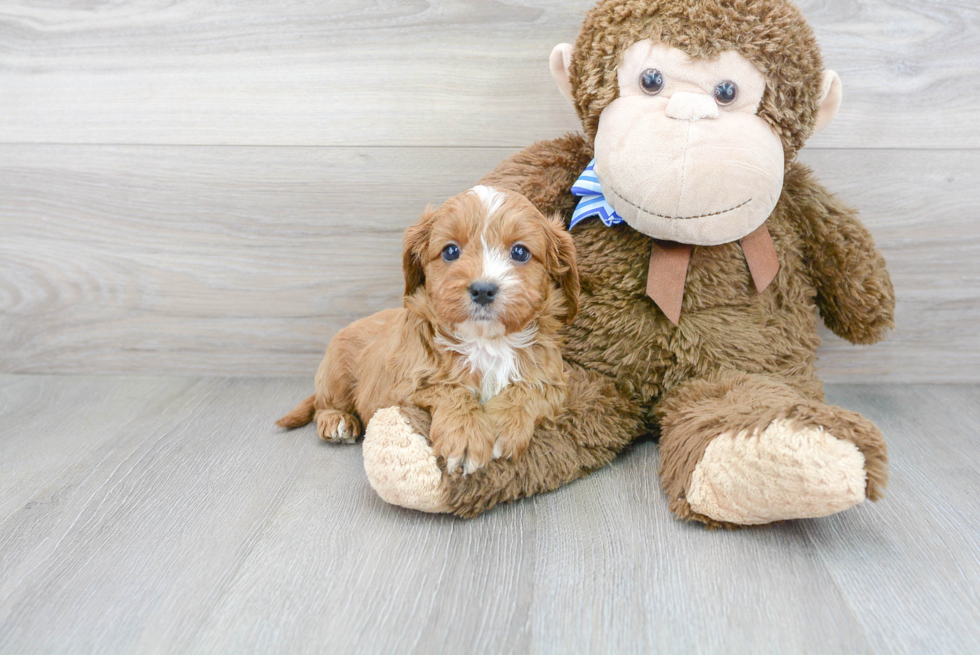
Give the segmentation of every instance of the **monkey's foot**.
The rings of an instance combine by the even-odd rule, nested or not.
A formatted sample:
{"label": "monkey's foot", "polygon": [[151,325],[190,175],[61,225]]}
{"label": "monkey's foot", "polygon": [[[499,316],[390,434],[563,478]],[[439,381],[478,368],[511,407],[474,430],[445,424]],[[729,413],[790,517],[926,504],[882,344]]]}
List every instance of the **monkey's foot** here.
{"label": "monkey's foot", "polygon": [[445,513],[450,511],[446,490],[443,486],[443,473],[439,467],[433,450],[425,438],[412,427],[396,406],[377,411],[369,421],[363,445],[364,466],[370,484],[382,499],[391,504],[411,509],[433,513]]}
{"label": "monkey's foot", "polygon": [[792,420],[782,419],[772,422],[762,430],[722,434],[711,441],[693,471],[685,496],[691,510],[714,521],[746,525],[761,524],[790,519],[823,517],[842,511],[865,500],[867,481],[864,456],[854,443],[839,439],[822,427],[803,425]]}

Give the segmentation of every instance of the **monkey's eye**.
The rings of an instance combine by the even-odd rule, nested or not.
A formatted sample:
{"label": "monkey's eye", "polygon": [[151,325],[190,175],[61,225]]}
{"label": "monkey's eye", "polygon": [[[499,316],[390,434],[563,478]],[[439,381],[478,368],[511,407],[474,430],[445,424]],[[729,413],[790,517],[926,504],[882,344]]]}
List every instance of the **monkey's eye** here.
{"label": "monkey's eye", "polygon": [[460,256],[461,251],[458,245],[454,244],[448,244],[443,248],[442,252],[442,256],[445,261],[449,262],[457,260]]}
{"label": "monkey's eye", "polygon": [[738,93],[738,87],[733,81],[723,81],[716,86],[714,90],[714,98],[719,105],[726,106],[731,104],[737,99]]}
{"label": "monkey's eye", "polygon": [[643,71],[640,76],[640,85],[644,92],[649,95],[657,95],[663,90],[665,83],[664,78],[659,70],[650,68]]}
{"label": "monkey's eye", "polygon": [[511,250],[510,257],[517,262],[525,263],[530,259],[531,255],[530,251],[524,245],[514,245]]}

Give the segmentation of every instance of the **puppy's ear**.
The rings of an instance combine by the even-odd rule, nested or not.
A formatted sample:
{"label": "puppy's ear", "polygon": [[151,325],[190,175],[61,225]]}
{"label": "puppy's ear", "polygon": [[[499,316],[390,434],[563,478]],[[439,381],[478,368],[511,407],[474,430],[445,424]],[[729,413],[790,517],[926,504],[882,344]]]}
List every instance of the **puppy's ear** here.
{"label": "puppy's ear", "polygon": [[424,285],[425,278],[424,273],[424,267],[430,232],[435,219],[435,212],[430,204],[422,214],[419,221],[407,229],[404,236],[403,253],[403,271],[405,282],[405,295],[408,296]]}
{"label": "puppy's ear", "polygon": [[576,260],[575,246],[571,235],[565,227],[560,215],[556,215],[545,221],[548,237],[547,267],[553,279],[564,295],[565,303],[565,323],[572,323],[579,309],[580,283]]}

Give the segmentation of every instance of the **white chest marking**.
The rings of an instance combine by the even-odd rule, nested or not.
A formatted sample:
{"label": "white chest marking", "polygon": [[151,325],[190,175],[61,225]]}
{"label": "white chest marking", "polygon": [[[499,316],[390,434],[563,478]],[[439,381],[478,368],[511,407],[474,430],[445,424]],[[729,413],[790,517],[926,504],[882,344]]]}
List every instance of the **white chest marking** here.
{"label": "white chest marking", "polygon": [[463,356],[470,371],[480,376],[480,404],[485,403],[501,392],[511,383],[522,379],[518,351],[534,344],[537,331],[537,327],[533,325],[518,333],[496,337],[487,337],[456,334],[452,340],[441,337],[436,337],[437,343]]}

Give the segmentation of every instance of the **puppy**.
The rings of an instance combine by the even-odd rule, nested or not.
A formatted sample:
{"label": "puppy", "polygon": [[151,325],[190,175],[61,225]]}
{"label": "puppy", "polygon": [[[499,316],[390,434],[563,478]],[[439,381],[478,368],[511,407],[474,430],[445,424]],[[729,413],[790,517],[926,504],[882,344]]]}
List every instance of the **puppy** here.
{"label": "puppy", "polygon": [[294,428],[315,420],[320,437],[327,441],[353,442],[362,432],[362,426],[378,409],[412,403],[431,414],[430,438],[435,453],[445,459],[448,472],[472,473],[496,457],[516,458],[525,452],[537,424],[560,413],[566,393],[559,330],[578,312],[579,284],[573,241],[558,219],[548,220],[523,196],[480,185],[451,199],[437,209],[427,208],[420,221],[407,230],[404,241],[403,267],[406,286],[403,309],[386,310],[352,324],[333,337],[315,378],[316,393],[277,422],[281,427]]}

